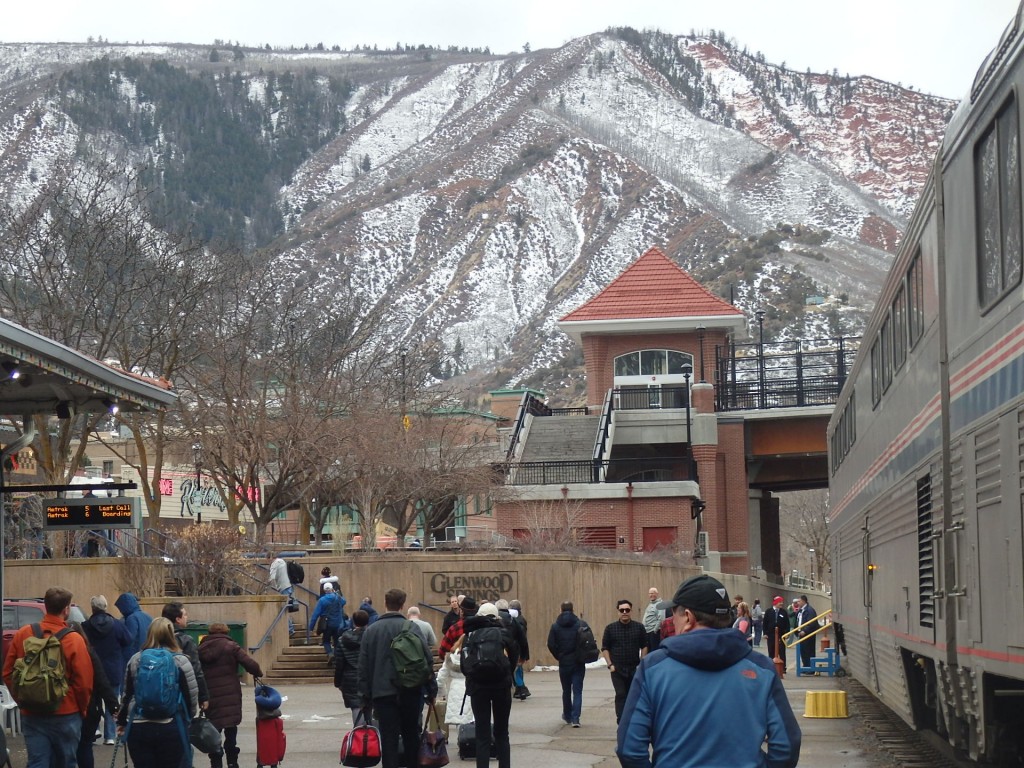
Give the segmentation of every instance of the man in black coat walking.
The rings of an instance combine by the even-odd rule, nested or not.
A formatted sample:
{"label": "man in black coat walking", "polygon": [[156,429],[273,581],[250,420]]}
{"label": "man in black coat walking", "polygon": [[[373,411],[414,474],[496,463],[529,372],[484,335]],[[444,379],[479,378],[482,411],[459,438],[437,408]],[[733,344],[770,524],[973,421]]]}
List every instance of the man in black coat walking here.
{"label": "man in black coat walking", "polygon": [[561,612],[549,630],[547,645],[549,651],[559,664],[559,676],[562,689],[562,720],[573,727],[580,727],[583,685],[586,669],[584,662],[578,657],[578,631],[581,625],[581,621],[574,612],[572,602],[566,601],[561,604]]}

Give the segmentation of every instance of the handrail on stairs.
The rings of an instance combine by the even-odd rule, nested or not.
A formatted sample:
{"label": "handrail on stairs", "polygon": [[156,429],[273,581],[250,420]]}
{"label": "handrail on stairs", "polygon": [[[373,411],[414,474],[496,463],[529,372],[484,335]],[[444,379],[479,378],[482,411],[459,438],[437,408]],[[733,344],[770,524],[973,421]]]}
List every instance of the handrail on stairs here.
{"label": "handrail on stairs", "polygon": [[[786,648],[794,648],[801,642],[815,636],[823,631],[827,631],[831,626],[831,621],[826,622],[818,627],[815,631],[801,637],[798,634],[802,628],[812,624],[816,624],[822,619],[829,616],[833,611],[833,609],[829,609],[818,615],[782,635],[782,640]],[[786,642],[792,635],[797,637],[792,643]]]}
{"label": "handrail on stairs", "polygon": [[[254,646],[250,646],[248,650],[253,653],[259,651],[262,647],[268,643],[276,626],[284,615],[290,612],[287,609],[292,601],[288,600],[280,610],[265,632],[258,643]],[[294,598],[294,602],[302,606],[305,610],[306,620],[303,626],[308,627],[309,623],[309,608],[308,604],[298,598]],[[305,640],[305,644],[310,645],[308,631]]]}

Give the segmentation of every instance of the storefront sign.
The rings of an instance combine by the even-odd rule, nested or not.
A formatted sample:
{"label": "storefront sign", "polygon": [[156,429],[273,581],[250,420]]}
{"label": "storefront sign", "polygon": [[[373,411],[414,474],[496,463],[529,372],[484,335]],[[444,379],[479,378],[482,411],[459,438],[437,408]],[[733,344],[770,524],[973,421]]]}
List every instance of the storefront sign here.
{"label": "storefront sign", "polygon": [[491,572],[445,572],[423,573],[425,601],[433,605],[442,606],[447,604],[450,594],[472,596],[478,603],[495,601],[502,598],[509,600],[517,598],[518,589],[518,571]]}

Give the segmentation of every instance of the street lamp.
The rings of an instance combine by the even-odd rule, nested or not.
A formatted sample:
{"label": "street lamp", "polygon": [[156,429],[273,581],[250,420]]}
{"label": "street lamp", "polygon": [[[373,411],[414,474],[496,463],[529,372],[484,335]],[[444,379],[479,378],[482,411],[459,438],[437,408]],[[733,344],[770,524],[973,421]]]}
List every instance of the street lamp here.
{"label": "street lamp", "polygon": [[406,410],[407,404],[406,373],[407,349],[403,346],[400,350],[400,366],[401,388],[401,415],[403,428],[409,430],[409,424]]}
{"label": "street lamp", "polygon": [[810,564],[810,573],[811,587],[814,588],[814,562],[815,548],[809,548]]}
{"label": "street lamp", "polygon": [[691,465],[691,474],[693,474],[693,453],[691,433],[691,413],[690,380],[692,373],[692,365],[685,363],[682,367],[682,373],[684,378],[686,417],[686,439]]}
{"label": "street lamp", "polygon": [[201,474],[202,446],[200,442],[196,442],[192,444],[195,469],[195,482],[193,494],[193,499],[195,500],[196,512],[196,524],[201,524],[202,521],[201,516],[202,511],[201,506],[201,496],[200,492]]}
{"label": "street lamp", "polygon": [[700,350],[699,352],[700,366],[700,377],[699,379],[700,383],[705,383],[704,347],[704,338],[706,329],[704,324],[697,326]]}
{"label": "street lamp", "polygon": [[758,345],[758,361],[759,383],[759,407],[763,410],[766,406],[765,375],[763,337],[763,321],[766,314],[764,310],[759,308],[755,313],[759,328]]}

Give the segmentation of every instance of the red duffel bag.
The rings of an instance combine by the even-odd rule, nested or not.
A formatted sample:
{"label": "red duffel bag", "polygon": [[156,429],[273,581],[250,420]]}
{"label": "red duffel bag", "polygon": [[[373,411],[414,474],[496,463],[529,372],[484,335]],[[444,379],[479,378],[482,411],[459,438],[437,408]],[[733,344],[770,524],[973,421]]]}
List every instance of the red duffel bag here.
{"label": "red duffel bag", "polygon": [[357,725],[344,736],[341,747],[340,756],[340,763],[351,768],[371,768],[379,764],[381,760],[381,740],[379,731],[376,727],[366,724],[368,717],[361,725]]}

